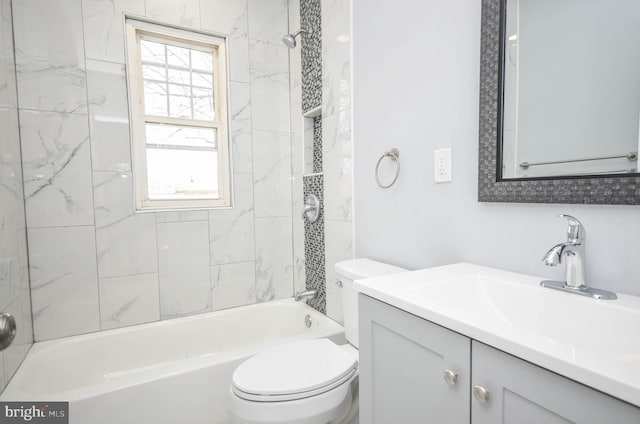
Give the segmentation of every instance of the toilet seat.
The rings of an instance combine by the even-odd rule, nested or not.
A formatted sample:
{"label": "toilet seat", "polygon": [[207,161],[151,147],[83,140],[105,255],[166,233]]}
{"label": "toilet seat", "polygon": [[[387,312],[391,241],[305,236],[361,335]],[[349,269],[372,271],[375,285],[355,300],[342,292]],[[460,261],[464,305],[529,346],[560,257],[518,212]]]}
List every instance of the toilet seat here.
{"label": "toilet seat", "polygon": [[294,342],[265,351],[247,360],[236,369],[232,378],[232,390],[235,395],[246,400],[258,402],[272,402],[298,400],[315,396],[327,392],[348,382],[357,374],[358,363],[356,357],[327,339],[317,339]]}

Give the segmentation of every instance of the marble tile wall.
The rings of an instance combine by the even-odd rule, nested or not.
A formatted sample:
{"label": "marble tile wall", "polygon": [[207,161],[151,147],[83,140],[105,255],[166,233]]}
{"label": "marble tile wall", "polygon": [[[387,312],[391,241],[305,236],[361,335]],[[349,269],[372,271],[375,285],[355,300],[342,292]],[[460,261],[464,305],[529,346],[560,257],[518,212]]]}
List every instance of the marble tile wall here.
{"label": "marble tile wall", "polygon": [[[321,299],[316,306],[333,319],[342,322],[343,318],[340,293],[335,281],[334,263],[353,258],[352,199],[351,103],[350,34],[350,3],[342,0],[291,0],[290,5],[290,29],[295,30],[301,26],[313,28],[315,34],[302,38],[300,52],[291,50],[292,99],[296,99],[296,90],[301,87],[302,105],[292,105],[292,154],[293,160],[294,218],[302,208],[302,192],[317,190],[323,198],[322,243],[318,243],[320,239],[319,224],[310,232],[311,227],[294,219],[294,258],[296,291],[306,288],[316,288],[322,291]],[[321,114],[306,129],[301,114],[319,106]],[[313,146],[304,146],[304,131],[313,132]],[[301,72],[301,86],[292,84],[297,72]],[[316,176],[304,175],[305,170],[323,174]],[[321,185],[313,184],[315,180],[321,181]],[[323,266],[318,266],[318,260],[323,262]],[[300,19],[293,19],[298,14]]]}
{"label": "marble tile wall", "polygon": [[301,27],[310,32],[302,33],[302,45],[301,49],[302,67],[302,108],[305,113],[317,107],[321,106],[322,102],[322,34],[323,27],[321,20],[321,0],[300,0],[300,5]]}
{"label": "marble tile wall", "polygon": [[[288,0],[70,0],[22,0],[14,3],[14,18],[27,219],[35,340],[42,340],[170,318],[291,296],[295,271],[292,240],[292,178],[292,139],[297,136],[291,120],[289,91],[297,82],[289,77],[289,51],[279,40],[288,30]],[[134,214],[127,97],[124,63],[123,14],[145,17],[158,22],[228,35],[234,207],[229,209]]]}
{"label": "marble tile wall", "polygon": [[314,223],[306,220],[304,224],[305,230],[305,238],[304,240],[305,256],[306,290],[316,290],[316,297],[307,303],[311,306],[322,313],[326,313],[326,283],[325,260],[325,229],[323,187],[323,174],[304,175],[304,196],[311,194],[317,196],[320,202],[320,213],[318,218]]}
{"label": "marble tile wall", "polygon": [[324,177],[324,194],[326,269],[326,303],[327,315],[339,322],[343,322],[341,299],[335,276],[334,266],[336,262],[353,258],[353,250],[352,201],[353,197],[352,180],[352,167],[353,163],[352,150],[351,114],[350,13],[349,2],[341,0],[321,0],[322,37],[321,41],[322,51],[322,162]]}
{"label": "marble tile wall", "polygon": [[13,36],[10,0],[0,0],[0,224],[0,312],[7,312],[15,317],[17,332],[13,343],[5,350],[0,353],[0,392],[4,388],[24,358],[33,341],[31,308],[27,254],[27,247],[22,168],[17,100],[16,73],[13,48]]}

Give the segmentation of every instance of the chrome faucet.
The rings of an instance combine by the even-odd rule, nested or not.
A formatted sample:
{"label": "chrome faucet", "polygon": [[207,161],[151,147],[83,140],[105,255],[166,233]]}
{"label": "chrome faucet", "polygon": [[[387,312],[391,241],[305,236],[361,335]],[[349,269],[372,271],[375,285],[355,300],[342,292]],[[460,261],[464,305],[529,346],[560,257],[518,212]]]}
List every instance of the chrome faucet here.
{"label": "chrome faucet", "polygon": [[309,302],[307,301],[313,299],[317,296],[317,291],[315,290],[307,290],[309,291],[305,291],[297,293],[296,292],[295,297],[294,296],[295,301],[302,301]]}
{"label": "chrome faucet", "polygon": [[544,256],[542,260],[545,265],[552,266],[556,266],[564,261],[566,265],[566,277],[564,282],[548,280],[545,280],[540,283],[542,286],[600,299],[615,299],[618,297],[612,292],[591,288],[586,285],[585,270],[585,254],[586,232],[584,227],[578,219],[570,215],[561,214],[557,216],[567,219],[568,223],[567,237],[567,241],[553,246]]}

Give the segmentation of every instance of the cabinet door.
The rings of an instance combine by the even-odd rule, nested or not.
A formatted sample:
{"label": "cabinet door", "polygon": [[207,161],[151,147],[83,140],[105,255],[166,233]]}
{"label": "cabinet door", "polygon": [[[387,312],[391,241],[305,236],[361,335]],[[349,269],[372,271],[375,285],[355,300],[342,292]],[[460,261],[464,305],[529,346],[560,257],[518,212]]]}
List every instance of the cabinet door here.
{"label": "cabinet door", "polygon": [[[443,424],[468,424],[470,416],[470,339],[384,303],[363,295],[359,295],[360,347],[360,424],[384,424],[397,423],[408,424],[426,423]],[[444,379],[445,370],[453,371],[457,376],[456,382],[450,386]]]}
{"label": "cabinet door", "polygon": [[486,403],[481,403],[476,399],[472,399],[472,424],[558,424],[562,423],[597,424],[613,423],[618,424],[640,424],[640,409],[569,379],[473,340],[472,349],[472,386],[481,386],[488,391],[488,399]]}

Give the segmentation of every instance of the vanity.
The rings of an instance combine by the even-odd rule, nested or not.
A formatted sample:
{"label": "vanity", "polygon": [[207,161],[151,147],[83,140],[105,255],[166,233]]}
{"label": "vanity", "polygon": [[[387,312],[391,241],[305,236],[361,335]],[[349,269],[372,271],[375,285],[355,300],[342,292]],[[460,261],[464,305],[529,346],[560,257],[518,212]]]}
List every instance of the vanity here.
{"label": "vanity", "polygon": [[560,292],[539,286],[541,278],[463,263],[355,282],[359,295],[360,351],[360,420],[362,424],[400,422],[408,424],[421,422],[490,424],[501,423],[533,424],[550,423],[640,423],[640,318],[640,297],[621,295],[615,300],[600,300]]}

